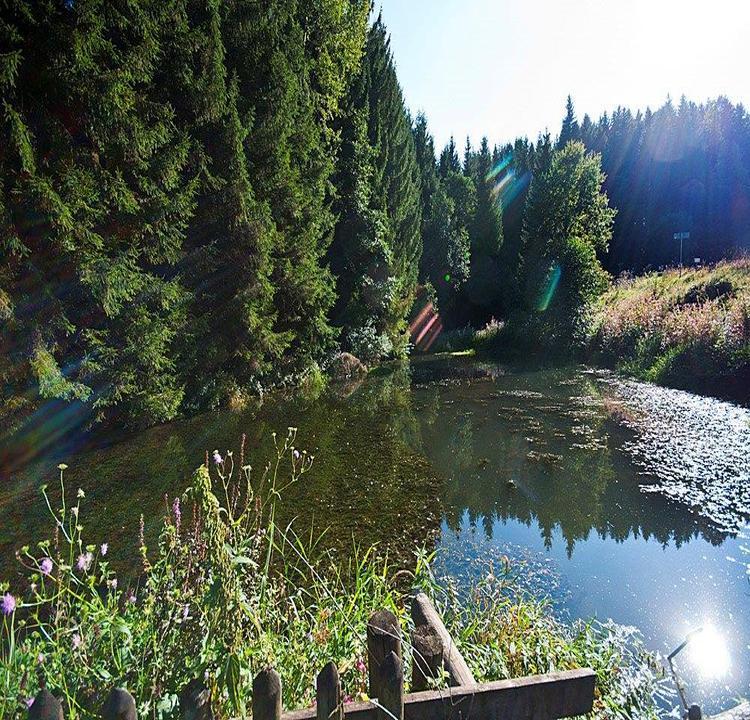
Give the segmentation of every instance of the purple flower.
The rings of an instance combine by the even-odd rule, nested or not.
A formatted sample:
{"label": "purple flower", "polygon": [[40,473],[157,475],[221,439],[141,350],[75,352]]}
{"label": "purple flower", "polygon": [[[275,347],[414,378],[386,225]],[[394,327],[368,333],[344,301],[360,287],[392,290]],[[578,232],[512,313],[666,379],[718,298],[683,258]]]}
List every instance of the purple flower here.
{"label": "purple flower", "polygon": [[100,548],[100,553],[102,556],[106,556],[108,552],[108,543],[103,543]]}
{"label": "purple flower", "polygon": [[81,646],[82,642],[81,637],[78,633],[76,633],[72,636],[71,641],[71,643],[73,650],[77,650]]}
{"label": "purple flower", "polygon": [[367,669],[363,659],[361,657],[357,659],[356,664],[356,669],[362,674],[366,674]]}
{"label": "purple flower", "polygon": [[27,709],[30,709],[34,703],[35,698],[33,697],[29,697],[24,700],[25,707],[26,705]]}
{"label": "purple flower", "polygon": [[14,596],[9,593],[5,593],[0,604],[0,611],[5,615],[11,615],[15,611],[16,607],[16,600]]}
{"label": "purple flower", "polygon": [[128,598],[128,602],[132,604],[135,604],[137,599],[135,594],[133,593],[131,593]]}
{"label": "purple flower", "polygon": [[114,590],[118,587],[118,582],[117,578],[112,578],[108,580],[107,581],[107,585],[110,589]]}
{"label": "purple flower", "polygon": [[50,575],[52,571],[53,567],[53,563],[50,557],[46,557],[41,560],[40,567],[41,572],[45,575]]}
{"label": "purple flower", "polygon": [[222,463],[224,461],[223,460],[218,450],[214,450],[213,453],[213,459],[214,463],[218,465]]}
{"label": "purple flower", "polygon": [[179,533],[181,522],[181,510],[180,501],[179,497],[175,497],[172,506],[172,512],[177,532]]}
{"label": "purple flower", "polygon": [[93,560],[93,556],[91,552],[87,552],[79,555],[77,560],[76,567],[79,571],[83,571],[84,572],[88,571],[90,567]]}
{"label": "purple flower", "polygon": [[293,455],[295,459],[299,459],[300,455],[299,451],[296,449],[293,450]]}

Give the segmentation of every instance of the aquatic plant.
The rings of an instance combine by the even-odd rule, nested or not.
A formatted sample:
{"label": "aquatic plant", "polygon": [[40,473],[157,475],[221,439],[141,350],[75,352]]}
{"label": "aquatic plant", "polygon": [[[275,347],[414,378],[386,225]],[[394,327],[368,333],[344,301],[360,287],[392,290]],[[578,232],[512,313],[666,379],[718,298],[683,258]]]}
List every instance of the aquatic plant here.
{"label": "aquatic plant", "polygon": [[41,686],[61,697],[68,719],[93,718],[112,685],[124,686],[135,696],[141,717],[178,718],[185,688],[205,687],[217,718],[243,716],[249,708],[252,676],[271,662],[282,674],[285,708],[308,706],[314,701],[313,678],[329,659],[338,663],[346,698],[362,698],[366,692],[365,633],[367,618],[383,606],[396,612],[408,638],[408,589],[417,585],[435,597],[479,679],[487,679],[580,666],[593,666],[599,677],[595,717],[612,717],[612,707],[624,713],[637,705],[651,714],[658,682],[652,661],[635,637],[614,626],[563,623],[552,618],[545,603],[513,591],[513,572],[508,564],[459,596],[452,582],[433,576],[429,555],[419,551],[410,569],[395,569],[375,548],[357,549],[344,561],[320,547],[316,540],[297,537],[293,527],[277,526],[276,500],[312,467],[313,457],[295,446],[296,430],[290,427],[285,437],[275,437],[272,458],[256,473],[241,446],[238,453],[215,450],[195,472],[185,494],[165,500],[165,513],[157,547],[146,547],[142,522],[139,533],[140,576],[118,576],[110,564],[110,544],[85,544],[82,507],[86,495],[78,490],[71,505],[65,485],[65,465],[60,466],[60,507],[43,488],[42,493],[53,522],[52,537],[17,552],[24,579],[0,585],[2,628],[0,636],[0,717],[23,717]]}

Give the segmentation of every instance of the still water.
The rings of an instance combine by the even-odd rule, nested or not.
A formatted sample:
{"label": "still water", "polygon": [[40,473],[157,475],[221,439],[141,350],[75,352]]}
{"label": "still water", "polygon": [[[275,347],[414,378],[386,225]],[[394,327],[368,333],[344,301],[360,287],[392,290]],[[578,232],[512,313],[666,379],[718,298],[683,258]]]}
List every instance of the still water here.
{"label": "still water", "polygon": [[327,530],[327,541],[344,552],[353,545],[377,543],[398,563],[409,564],[415,543],[437,549],[437,569],[463,579],[487,570],[487,562],[506,555],[520,568],[524,585],[551,598],[556,612],[564,616],[606,619],[639,627],[649,647],[666,655],[694,628],[709,628],[678,657],[690,699],[712,712],[732,705],[735,698],[750,694],[750,540],[750,411],[727,403],[639,383],[583,367],[521,370],[465,359],[425,358],[397,371],[350,385],[333,387],[318,399],[271,402],[245,412],[208,415],[155,429],[96,450],[32,442],[24,465],[5,464],[0,508],[0,574],[13,579],[13,548],[49,533],[38,491],[41,482],[54,482],[54,465],[65,460],[69,485],[85,489],[87,508],[83,514],[91,542],[106,541],[123,564],[133,557],[140,513],[152,538],[167,499],[184,490],[187,470],[199,464],[208,450],[236,448],[244,432],[249,462],[260,468],[268,455],[270,432],[298,426],[298,446],[316,454],[313,470],[283,498],[283,515],[300,529]]}

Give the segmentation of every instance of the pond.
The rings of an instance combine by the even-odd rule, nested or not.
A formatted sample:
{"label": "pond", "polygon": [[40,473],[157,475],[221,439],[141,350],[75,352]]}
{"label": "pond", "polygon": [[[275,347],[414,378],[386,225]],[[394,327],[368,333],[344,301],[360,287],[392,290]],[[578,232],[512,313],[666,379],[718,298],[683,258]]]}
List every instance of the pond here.
{"label": "pond", "polygon": [[581,367],[524,370],[465,358],[428,357],[414,360],[411,365],[349,385],[331,387],[320,399],[275,401],[241,412],[212,414],[164,426],[93,449],[43,442],[44,432],[22,450],[28,455],[22,464],[5,463],[0,511],[0,577],[12,575],[14,547],[49,534],[49,524],[37,493],[41,482],[54,483],[57,463],[64,460],[69,485],[86,491],[84,522],[91,542],[107,541],[121,563],[132,562],[141,513],[152,538],[166,502],[185,488],[189,472],[213,449],[237,448],[244,432],[247,461],[260,468],[268,456],[271,430],[284,433],[289,424],[299,428],[297,445],[315,454],[314,468],[284,496],[282,515],[299,530],[327,531],[326,542],[346,553],[354,544],[379,543],[396,564],[409,564],[417,544],[437,550],[437,570],[462,579],[487,571],[489,562],[509,557],[526,587],[550,597],[555,611],[563,616],[606,619],[639,627],[649,647],[667,655],[693,628],[707,628],[677,659],[691,701],[701,703],[708,712],[723,709],[750,691],[750,606],[748,522],[750,518],[750,411],[732,404],[623,379],[607,372]]}

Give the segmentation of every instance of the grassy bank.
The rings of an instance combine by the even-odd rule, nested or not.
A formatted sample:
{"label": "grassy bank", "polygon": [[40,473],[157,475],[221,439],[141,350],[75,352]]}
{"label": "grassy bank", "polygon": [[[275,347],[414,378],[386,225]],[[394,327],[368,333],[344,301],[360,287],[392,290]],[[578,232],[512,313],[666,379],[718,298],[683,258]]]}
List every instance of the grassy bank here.
{"label": "grassy bank", "polygon": [[645,380],[676,387],[712,393],[746,402],[750,401],[750,259],[744,258],[704,268],[666,271],[631,279],[621,279],[603,296],[595,311],[590,348],[596,360]]}
{"label": "grassy bank", "polygon": [[376,609],[387,607],[397,612],[408,639],[408,591],[416,586],[431,594],[478,679],[487,680],[586,666],[595,668],[598,678],[594,717],[655,717],[654,696],[662,682],[653,657],[646,653],[634,631],[610,624],[566,623],[554,618],[544,601],[521,594],[513,578],[520,568],[489,566],[483,579],[471,587],[459,587],[433,576],[428,555],[416,551],[411,568],[392,568],[375,548],[356,552],[344,563],[276,524],[275,500],[310,469],[312,458],[294,447],[295,431],[277,440],[270,462],[256,471],[246,463],[242,453],[213,453],[208,463],[197,470],[187,491],[177,498],[165,498],[165,514],[158,546],[149,549],[134,527],[134,549],[139,548],[141,565],[138,581],[117,576],[108,562],[110,547],[86,545],[83,493],[65,491],[65,467],[61,468],[62,497],[56,501],[43,492],[52,518],[49,539],[18,551],[19,572],[0,586],[2,629],[0,636],[0,717],[21,717],[42,683],[63,701],[66,718],[93,718],[112,685],[126,686],[138,701],[139,717],[177,718],[181,691],[196,678],[209,689],[217,718],[247,716],[251,703],[251,677],[270,662],[282,673],[285,708],[310,706],[314,697],[313,680],[318,670],[331,659],[339,665],[346,698],[360,699],[366,691],[365,632],[367,618]]}

